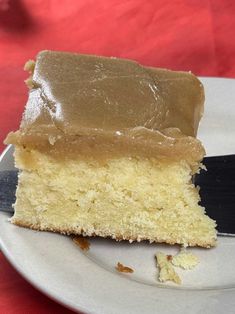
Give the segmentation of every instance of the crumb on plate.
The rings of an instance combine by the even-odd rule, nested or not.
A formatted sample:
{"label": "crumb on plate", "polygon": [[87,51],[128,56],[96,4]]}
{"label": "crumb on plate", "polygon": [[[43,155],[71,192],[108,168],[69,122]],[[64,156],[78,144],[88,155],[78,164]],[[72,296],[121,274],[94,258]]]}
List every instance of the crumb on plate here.
{"label": "crumb on plate", "polygon": [[181,249],[179,253],[174,256],[171,261],[174,266],[180,267],[186,270],[191,269],[192,269],[197,265],[199,264],[199,259],[197,256],[190,252],[187,252],[184,248],[182,249]]}
{"label": "crumb on plate", "polygon": [[127,273],[133,273],[134,271],[132,268],[125,266],[119,262],[118,262],[116,266],[117,267],[115,267],[118,272]]}
{"label": "crumb on plate", "polygon": [[90,243],[86,238],[79,236],[74,236],[72,239],[75,244],[79,246],[81,250],[88,251],[90,247]]}
{"label": "crumb on plate", "polygon": [[172,260],[173,256],[171,255],[165,255],[167,256],[167,260],[170,261]]}
{"label": "crumb on plate", "polygon": [[157,264],[159,269],[159,281],[164,282],[168,281],[172,281],[178,284],[181,284],[181,280],[179,276],[175,271],[168,256],[161,252],[160,252],[155,255],[155,256],[157,260]]}

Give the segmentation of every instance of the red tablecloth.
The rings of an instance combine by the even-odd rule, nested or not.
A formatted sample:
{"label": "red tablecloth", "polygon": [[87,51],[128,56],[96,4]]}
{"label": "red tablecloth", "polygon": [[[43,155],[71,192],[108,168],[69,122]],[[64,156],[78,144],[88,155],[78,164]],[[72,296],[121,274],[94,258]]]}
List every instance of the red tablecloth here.
{"label": "red tablecloth", "polygon": [[[23,82],[27,75],[22,70],[23,65],[26,60],[35,56],[39,50],[48,49],[72,51],[122,57],[135,59],[147,65],[172,68],[178,70],[190,70],[197,75],[235,77],[235,0],[153,0],[149,1],[143,0],[35,0],[0,0],[0,151],[4,146],[2,142],[7,132],[18,127],[20,118],[27,96],[27,90]],[[0,253],[0,313],[66,313],[70,312],[47,298],[33,288],[16,273]]]}

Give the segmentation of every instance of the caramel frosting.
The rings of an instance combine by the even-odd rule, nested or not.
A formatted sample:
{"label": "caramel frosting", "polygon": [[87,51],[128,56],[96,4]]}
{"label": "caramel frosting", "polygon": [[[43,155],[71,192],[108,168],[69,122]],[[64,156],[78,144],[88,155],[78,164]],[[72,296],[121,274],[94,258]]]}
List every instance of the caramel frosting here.
{"label": "caramel frosting", "polygon": [[8,134],[5,142],[30,148],[43,150],[59,155],[63,153],[110,156],[117,155],[155,157],[165,159],[185,159],[192,163],[201,160],[204,154],[204,150],[199,140],[195,138],[199,122],[203,112],[204,96],[203,86],[193,74],[185,72],[179,72],[141,66],[137,62],[123,59],[50,51],[43,51],[38,54],[35,65],[31,61],[26,68],[32,73],[32,77],[27,83],[30,88],[29,97],[19,131]]}

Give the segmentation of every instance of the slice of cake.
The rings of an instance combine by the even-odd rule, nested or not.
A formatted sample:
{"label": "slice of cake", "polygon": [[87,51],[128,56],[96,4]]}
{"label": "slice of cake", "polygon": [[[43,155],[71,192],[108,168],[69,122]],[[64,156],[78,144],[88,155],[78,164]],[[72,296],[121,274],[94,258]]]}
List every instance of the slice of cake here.
{"label": "slice of cake", "polygon": [[199,171],[204,153],[204,149],[200,141],[195,138],[199,122],[203,111],[204,95],[203,86],[195,76],[189,73],[177,72],[154,68],[144,67],[133,61],[127,60],[49,51],[43,51],[38,54],[35,65],[31,60],[25,67],[32,73],[27,83],[30,88],[29,97],[19,130],[7,136],[5,143],[15,145],[15,157],[16,165],[20,170],[17,190],[14,216],[11,220],[14,224],[38,230],[46,230],[69,234],[109,237],[119,240],[139,241],[144,240],[207,247],[214,246],[216,241],[215,222],[205,215],[204,208],[198,205],[199,199],[198,189],[192,184],[192,175]]}

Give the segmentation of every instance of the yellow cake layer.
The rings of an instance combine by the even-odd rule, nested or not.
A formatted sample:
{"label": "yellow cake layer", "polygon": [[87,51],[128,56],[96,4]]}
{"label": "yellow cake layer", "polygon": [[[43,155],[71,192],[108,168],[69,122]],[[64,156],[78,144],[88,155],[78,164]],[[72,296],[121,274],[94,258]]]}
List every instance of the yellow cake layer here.
{"label": "yellow cake layer", "polygon": [[13,223],[39,230],[47,230],[69,234],[95,235],[114,238],[118,240],[124,239],[140,241],[146,239],[150,241],[163,242],[173,244],[177,243],[192,246],[196,245],[206,247],[214,246],[216,239],[215,222],[204,214],[204,208],[198,205],[199,199],[198,191],[191,182],[191,169],[186,161],[182,161],[167,163],[154,159],[125,157],[109,159],[102,163],[92,158],[86,159],[57,159],[37,151],[29,151],[17,147],[15,155],[17,167],[21,169],[17,191],[17,200],[15,206],[15,213],[12,219]]}

